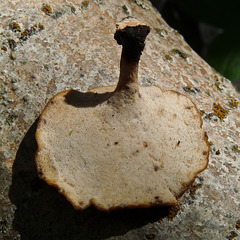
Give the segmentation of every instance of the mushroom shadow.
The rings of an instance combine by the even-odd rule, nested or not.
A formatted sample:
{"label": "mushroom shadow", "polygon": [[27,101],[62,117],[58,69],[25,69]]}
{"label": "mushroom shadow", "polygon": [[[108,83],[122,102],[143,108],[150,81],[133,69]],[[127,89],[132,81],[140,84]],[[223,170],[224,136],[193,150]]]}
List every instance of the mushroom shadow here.
{"label": "mushroom shadow", "polygon": [[124,234],[133,229],[139,228],[145,225],[156,221],[168,215],[170,208],[158,208],[122,210],[114,211],[109,213],[100,211],[92,207],[82,211],[76,211],[63,195],[60,194],[57,189],[48,185],[38,177],[34,158],[37,148],[37,144],[35,139],[35,135],[38,119],[37,119],[26,134],[19,147],[13,167],[13,174],[12,183],[9,194],[11,200],[16,206],[15,217],[13,223],[13,229],[20,233],[22,240],[33,240],[31,239],[46,240],[50,239],[58,240],[62,239],[67,240],[76,239],[80,240],[101,239]]}
{"label": "mushroom shadow", "polygon": [[76,90],[70,90],[65,96],[65,101],[66,103],[75,107],[94,107],[108,100],[113,94],[113,92],[99,93],[88,92],[84,93],[80,92]]}

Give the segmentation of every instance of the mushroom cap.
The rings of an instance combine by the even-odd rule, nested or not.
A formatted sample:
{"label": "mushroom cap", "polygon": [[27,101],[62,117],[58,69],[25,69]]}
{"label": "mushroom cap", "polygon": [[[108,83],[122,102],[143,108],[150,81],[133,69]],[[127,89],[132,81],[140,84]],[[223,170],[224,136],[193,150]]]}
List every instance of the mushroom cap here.
{"label": "mushroom cap", "polygon": [[202,122],[200,114],[195,105],[190,99],[183,95],[174,91],[162,91],[157,86],[145,87],[139,86],[139,93],[133,101],[117,104],[120,96],[114,91],[114,87],[101,87],[85,93],[74,90],[64,91],[54,96],[47,105],[41,115],[36,133],[36,138],[38,145],[38,150],[36,156],[37,167],[41,177],[49,184],[58,188],[72,204],[77,209],[84,209],[91,205],[106,211],[121,208],[160,206],[176,205],[179,197],[186,191],[197,175],[207,167],[209,152],[207,136],[202,127]]}

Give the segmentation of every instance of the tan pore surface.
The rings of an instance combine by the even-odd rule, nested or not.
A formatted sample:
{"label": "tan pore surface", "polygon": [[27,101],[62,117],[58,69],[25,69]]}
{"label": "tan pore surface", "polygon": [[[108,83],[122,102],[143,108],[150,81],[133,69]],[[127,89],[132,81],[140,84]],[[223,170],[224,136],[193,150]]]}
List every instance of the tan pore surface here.
{"label": "tan pore surface", "polygon": [[[119,95],[114,94],[102,103],[100,103],[106,94],[100,94],[82,93],[74,91],[65,91],[52,98],[46,107],[41,116],[36,135],[39,148],[36,159],[39,171],[48,183],[57,187],[77,209],[84,209],[92,204],[98,208],[104,210],[129,207],[147,207],[155,205],[177,205],[177,200],[193,181],[197,174],[207,167],[209,149],[205,132],[200,127],[202,123],[200,115],[192,101],[183,95],[173,91],[162,92],[158,87],[140,87],[140,98],[137,94],[134,102],[119,104]],[[87,100],[88,107],[78,100],[81,95],[83,101]],[[112,89],[108,88],[98,88],[97,91],[104,91]],[[66,99],[74,102],[80,105],[68,104]]]}

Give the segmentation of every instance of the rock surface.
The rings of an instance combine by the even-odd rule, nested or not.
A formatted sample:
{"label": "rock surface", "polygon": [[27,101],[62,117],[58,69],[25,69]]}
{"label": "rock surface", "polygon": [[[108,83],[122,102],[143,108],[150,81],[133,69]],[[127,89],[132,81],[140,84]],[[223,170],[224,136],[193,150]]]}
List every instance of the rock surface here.
{"label": "rock surface", "polygon": [[[48,1],[30,0],[26,1],[14,0],[0,2],[0,113],[1,148],[0,154],[0,239],[150,239],[240,239],[240,112],[238,106],[240,95],[229,81],[215,71],[191,49],[178,32],[170,28],[148,1],[138,0],[95,0],[89,1],[65,0]],[[192,99],[202,113],[203,127],[208,133],[211,150],[208,168],[198,177],[189,190],[179,201],[179,206],[171,209],[141,209],[113,212],[109,214],[100,212],[93,208],[80,212],[74,211],[69,202],[53,188],[41,181],[36,172],[34,157],[36,149],[35,134],[37,119],[48,100],[57,92],[72,88],[84,91],[97,86],[117,84],[121,47],[117,45],[113,37],[116,22],[130,14],[152,27],[140,64],[139,80],[142,85],[157,85],[163,90],[173,89],[183,93]]]}

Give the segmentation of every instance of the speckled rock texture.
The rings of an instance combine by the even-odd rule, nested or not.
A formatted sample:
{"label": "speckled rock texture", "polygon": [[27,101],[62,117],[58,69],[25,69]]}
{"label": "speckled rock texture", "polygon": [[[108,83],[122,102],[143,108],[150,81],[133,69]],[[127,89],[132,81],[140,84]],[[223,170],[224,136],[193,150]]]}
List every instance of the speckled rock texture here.
{"label": "speckled rock texture", "polygon": [[[0,239],[37,239],[41,240],[54,239],[127,239],[131,240],[158,239],[184,239],[189,240],[212,239],[240,239],[240,114],[239,107],[240,95],[229,81],[215,71],[191,49],[178,32],[170,28],[148,1],[138,0],[93,0],[89,1],[67,0],[44,1],[36,0],[5,0],[0,2],[0,127],[1,134],[0,163]],[[157,208],[117,211],[110,213],[101,212],[93,208],[81,212],[75,211],[69,202],[54,188],[49,186],[38,177],[34,160],[36,148],[35,134],[37,120],[47,101],[57,92],[72,88],[84,91],[102,85],[117,84],[121,49],[114,40],[115,24],[127,15],[132,15],[152,27],[140,64],[139,80],[142,85],[156,85],[165,90],[176,90],[190,97],[202,113],[203,127],[208,133],[211,150],[208,168],[199,175],[191,187],[180,200],[178,206],[173,208]]]}

